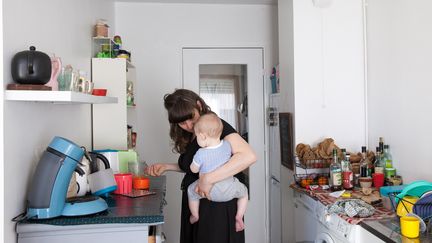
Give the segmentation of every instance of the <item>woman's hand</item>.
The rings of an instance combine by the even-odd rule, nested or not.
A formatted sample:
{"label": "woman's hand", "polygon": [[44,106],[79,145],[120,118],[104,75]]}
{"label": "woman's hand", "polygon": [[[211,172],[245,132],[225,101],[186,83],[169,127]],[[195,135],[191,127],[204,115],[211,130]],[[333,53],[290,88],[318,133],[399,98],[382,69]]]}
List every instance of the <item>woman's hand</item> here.
{"label": "woman's hand", "polygon": [[174,171],[181,172],[181,170],[178,165],[179,164],[169,163],[156,163],[151,165],[150,165],[144,169],[144,172],[149,175],[152,176],[161,176],[164,172],[169,171]]}
{"label": "woman's hand", "polygon": [[203,197],[205,197],[209,200],[211,200],[210,196],[210,192],[213,186],[213,184],[209,182],[208,183],[207,176],[204,174],[200,175],[200,176],[199,180],[195,189],[196,192]]}
{"label": "woman's hand", "polygon": [[152,176],[161,176],[166,170],[166,164],[161,163],[158,163],[150,165],[144,169],[144,172],[149,175]]}

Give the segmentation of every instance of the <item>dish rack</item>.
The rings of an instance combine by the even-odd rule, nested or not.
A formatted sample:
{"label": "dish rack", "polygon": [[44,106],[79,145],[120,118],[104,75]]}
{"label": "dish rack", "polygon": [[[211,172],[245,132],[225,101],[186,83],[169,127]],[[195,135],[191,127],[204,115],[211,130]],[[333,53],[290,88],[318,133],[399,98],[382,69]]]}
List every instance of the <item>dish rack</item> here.
{"label": "dish rack", "polygon": [[295,159],[295,168],[294,179],[297,185],[302,186],[300,187],[306,188],[313,185],[328,185],[329,179],[329,160],[312,160],[300,161],[297,156]]}
{"label": "dish rack", "polygon": [[[412,208],[414,214],[415,214],[421,218],[424,222],[430,221],[432,217],[432,194],[427,195],[425,196],[429,198],[424,198],[424,200],[422,196],[416,203],[413,203],[398,196],[399,193],[393,192],[395,193],[389,193],[389,196],[394,212],[397,212],[397,208],[396,199],[396,197],[408,213],[409,210],[407,209]],[[412,206],[407,206],[410,204]]]}

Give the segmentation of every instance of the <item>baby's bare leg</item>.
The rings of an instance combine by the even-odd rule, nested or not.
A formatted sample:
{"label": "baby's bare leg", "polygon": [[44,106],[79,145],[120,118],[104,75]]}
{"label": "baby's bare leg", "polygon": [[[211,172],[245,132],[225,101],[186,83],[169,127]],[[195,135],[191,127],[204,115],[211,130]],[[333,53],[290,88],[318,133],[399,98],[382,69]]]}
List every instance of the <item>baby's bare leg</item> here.
{"label": "baby's bare leg", "polygon": [[190,212],[191,210],[190,223],[192,224],[196,223],[199,219],[199,200],[189,200],[189,203],[188,201]]}
{"label": "baby's bare leg", "polygon": [[238,199],[237,204],[237,211],[235,219],[236,221],[236,232],[244,230],[244,224],[243,219],[247,206],[248,200],[248,196],[246,195],[247,196]]}

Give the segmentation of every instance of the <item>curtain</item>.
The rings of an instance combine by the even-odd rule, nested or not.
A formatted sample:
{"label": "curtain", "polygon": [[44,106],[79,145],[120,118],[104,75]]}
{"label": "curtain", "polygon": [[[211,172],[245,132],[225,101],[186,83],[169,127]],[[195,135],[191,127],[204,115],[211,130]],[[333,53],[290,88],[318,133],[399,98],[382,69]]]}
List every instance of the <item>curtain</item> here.
{"label": "curtain", "polygon": [[236,104],[235,93],[235,82],[234,78],[220,78],[216,79],[212,78],[201,78],[199,90],[200,90],[200,95],[211,109],[214,112],[221,118],[227,122],[237,130]]}

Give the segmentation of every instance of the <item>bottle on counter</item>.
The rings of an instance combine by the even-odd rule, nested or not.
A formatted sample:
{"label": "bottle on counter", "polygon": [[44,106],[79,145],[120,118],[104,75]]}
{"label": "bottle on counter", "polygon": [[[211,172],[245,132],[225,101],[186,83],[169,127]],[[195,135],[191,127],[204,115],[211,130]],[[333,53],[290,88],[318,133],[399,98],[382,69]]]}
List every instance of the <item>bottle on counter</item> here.
{"label": "bottle on counter", "polygon": [[330,166],[330,189],[333,191],[338,191],[342,189],[342,172],[341,165],[338,160],[337,149],[333,149],[333,160]]}
{"label": "bottle on counter", "polygon": [[383,137],[379,137],[379,148],[381,152],[381,154],[384,150],[384,141]]}
{"label": "bottle on counter", "polygon": [[342,167],[342,180],[343,188],[348,190],[353,189],[354,185],[354,177],[351,165],[349,158],[350,158],[350,155],[345,152],[343,148],[343,155],[344,159],[341,161]]}
{"label": "bottle on counter", "polygon": [[384,173],[384,169],[385,165],[382,164],[382,153],[380,147],[376,147],[376,152],[374,164],[375,169],[375,173]]}
{"label": "bottle on counter", "polygon": [[360,163],[360,176],[363,177],[367,177],[371,176],[370,171],[371,173],[369,165],[371,163],[367,157],[366,146],[362,146],[362,157]]}
{"label": "bottle on counter", "polygon": [[384,145],[383,161],[385,162],[385,168],[393,168],[393,163],[391,154],[389,150],[389,145]]}

